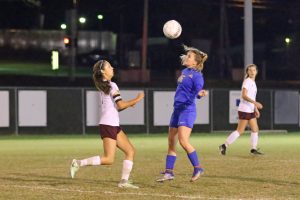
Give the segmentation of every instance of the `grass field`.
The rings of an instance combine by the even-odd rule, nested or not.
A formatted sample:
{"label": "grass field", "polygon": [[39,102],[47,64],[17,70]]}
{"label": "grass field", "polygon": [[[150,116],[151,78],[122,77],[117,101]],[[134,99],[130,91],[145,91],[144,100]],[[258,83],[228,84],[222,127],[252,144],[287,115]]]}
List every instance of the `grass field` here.
{"label": "grass field", "polygon": [[72,158],[83,158],[93,156],[102,153],[102,142],[96,135],[86,136],[0,136],[0,199],[120,199],[124,200],[145,199],[265,199],[300,199],[300,133],[276,134],[263,134],[260,139],[260,146],[265,155],[257,157],[249,155],[249,134],[242,136],[231,146],[226,157],[219,155],[218,145],[224,141],[227,135],[221,134],[194,134],[191,139],[192,144],[197,148],[202,163],[205,168],[205,175],[194,183],[188,182],[192,172],[192,168],[183,150],[178,147],[178,157],[175,167],[175,180],[163,183],[156,183],[155,180],[164,168],[164,160],[167,145],[166,134],[156,135],[128,135],[137,150],[137,154],[133,172],[131,177],[141,189],[121,189],[116,187],[121,174],[122,154],[118,152],[115,162],[112,166],[102,166],[81,168],[74,179],[69,178],[69,166]]}

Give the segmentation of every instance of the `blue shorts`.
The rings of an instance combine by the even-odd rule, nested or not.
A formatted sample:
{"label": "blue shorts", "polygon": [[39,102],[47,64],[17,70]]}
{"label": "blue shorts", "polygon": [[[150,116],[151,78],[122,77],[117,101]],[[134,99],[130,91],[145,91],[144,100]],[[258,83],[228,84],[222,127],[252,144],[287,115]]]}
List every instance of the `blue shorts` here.
{"label": "blue shorts", "polygon": [[180,126],[184,126],[188,127],[192,129],[195,121],[196,119],[196,111],[192,110],[177,110],[175,108],[172,114],[170,122],[169,127],[178,128]]}

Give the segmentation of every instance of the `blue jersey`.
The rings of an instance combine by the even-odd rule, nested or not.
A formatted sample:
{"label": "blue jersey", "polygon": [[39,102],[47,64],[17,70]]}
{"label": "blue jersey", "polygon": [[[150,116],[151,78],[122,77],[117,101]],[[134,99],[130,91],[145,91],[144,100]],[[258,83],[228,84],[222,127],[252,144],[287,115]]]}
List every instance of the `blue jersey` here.
{"label": "blue jersey", "polygon": [[191,68],[185,68],[182,72],[181,76],[178,79],[178,84],[175,95],[174,100],[174,108],[177,109],[185,109],[183,108],[195,110],[196,108],[195,101],[196,97],[200,99],[200,96],[198,96],[199,91],[203,88],[204,84],[204,80],[201,72]]}

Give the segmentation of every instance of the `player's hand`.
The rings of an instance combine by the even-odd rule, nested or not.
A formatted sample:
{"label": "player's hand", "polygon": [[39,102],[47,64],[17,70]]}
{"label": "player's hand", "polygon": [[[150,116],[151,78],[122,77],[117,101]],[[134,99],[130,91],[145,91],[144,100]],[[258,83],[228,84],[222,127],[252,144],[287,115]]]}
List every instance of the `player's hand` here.
{"label": "player's hand", "polygon": [[255,116],[256,118],[260,118],[260,113],[256,108],[255,112]]}
{"label": "player's hand", "polygon": [[138,101],[142,100],[143,99],[145,95],[144,96],[144,92],[140,92],[140,94],[139,92],[136,98]]}
{"label": "player's hand", "polygon": [[202,97],[209,95],[208,94],[208,92],[206,90],[202,90],[197,94]]}
{"label": "player's hand", "polygon": [[142,92],[138,93],[138,94],[133,105],[130,107],[134,107],[136,103],[137,103],[144,98],[145,94],[144,96],[144,92]]}
{"label": "player's hand", "polygon": [[263,107],[263,105],[261,103],[257,102],[255,102],[255,107],[256,105],[257,109],[262,109]]}

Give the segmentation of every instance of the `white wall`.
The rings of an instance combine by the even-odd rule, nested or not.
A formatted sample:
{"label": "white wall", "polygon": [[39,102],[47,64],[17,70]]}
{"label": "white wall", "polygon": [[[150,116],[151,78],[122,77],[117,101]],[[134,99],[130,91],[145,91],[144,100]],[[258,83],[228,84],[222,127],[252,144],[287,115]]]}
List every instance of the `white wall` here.
{"label": "white wall", "polygon": [[47,91],[45,90],[19,90],[18,93],[18,104],[19,112],[18,117],[19,126],[27,127],[30,126],[38,126],[40,127],[47,126]]}
{"label": "white wall", "polygon": [[99,92],[93,91],[86,91],[86,126],[94,126],[98,125],[99,121],[100,113],[100,109],[99,104],[100,96]]}
{"label": "white wall", "polygon": [[232,124],[237,124],[238,122],[238,103],[240,100],[241,95],[241,91],[239,90],[232,90],[230,91],[229,92],[229,123]]}
{"label": "white wall", "polygon": [[9,116],[10,118],[9,111],[9,91],[0,91],[0,127],[9,127],[10,122],[9,121]]}
{"label": "white wall", "polygon": [[[175,92],[158,91],[154,91],[153,96],[153,101],[154,107],[153,105],[154,121],[154,126],[168,126],[169,124],[171,115],[173,111],[173,104]],[[196,99],[197,113],[197,117],[195,123],[196,124],[209,124],[209,90],[208,92],[208,96],[204,97],[203,96],[200,100]]]}
{"label": "white wall", "polygon": [[[125,110],[120,112],[120,124],[123,125],[143,125],[145,124],[144,107],[144,99],[139,102],[133,107],[131,107]],[[122,89],[120,92],[123,99],[124,100],[130,100],[136,97],[139,92],[142,92],[142,90],[126,90],[122,91]]]}
{"label": "white wall", "polygon": [[299,122],[299,96],[299,92],[297,91],[277,90],[279,91],[275,91],[274,100],[274,123],[277,124],[296,124],[296,126]]}

